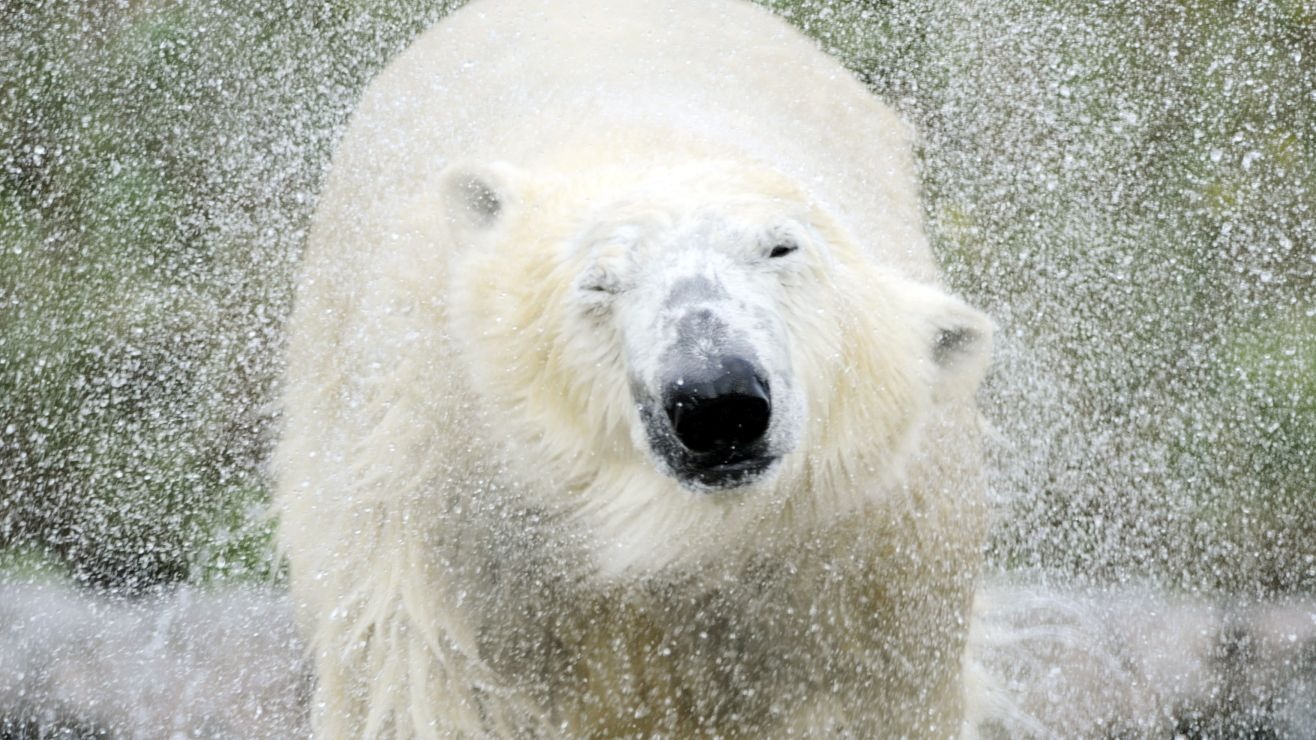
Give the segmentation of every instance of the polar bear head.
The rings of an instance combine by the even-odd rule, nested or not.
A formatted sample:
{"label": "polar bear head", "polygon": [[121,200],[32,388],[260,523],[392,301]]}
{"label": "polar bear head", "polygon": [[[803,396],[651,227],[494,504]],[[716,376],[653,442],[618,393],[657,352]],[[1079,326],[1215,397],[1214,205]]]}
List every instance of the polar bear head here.
{"label": "polar bear head", "polygon": [[595,519],[589,530],[628,553],[608,555],[609,562],[654,566],[682,556],[661,554],[675,538],[686,551],[704,528],[712,540],[725,537],[725,517],[792,504],[793,511],[845,509],[897,480],[922,420],[936,404],[973,393],[987,361],[991,325],[984,316],[935,287],[913,282],[877,262],[861,241],[844,234],[827,210],[788,179],[755,165],[717,160],[647,166],[638,177],[634,164],[559,172],[528,171],[505,164],[457,164],[446,169],[441,188],[455,249],[448,311],[477,392],[498,417],[526,477]]}

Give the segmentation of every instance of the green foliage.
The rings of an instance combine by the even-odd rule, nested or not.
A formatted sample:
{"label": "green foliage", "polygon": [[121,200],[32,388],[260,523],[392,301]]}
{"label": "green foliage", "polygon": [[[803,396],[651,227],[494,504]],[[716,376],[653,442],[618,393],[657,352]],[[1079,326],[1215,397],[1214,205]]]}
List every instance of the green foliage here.
{"label": "green foliage", "polygon": [[993,486],[1003,505],[993,555],[1005,566],[1046,568],[1102,580],[1152,577],[1181,587],[1274,593],[1316,588],[1316,480],[1311,453],[1316,432],[1309,380],[1316,274],[1316,24],[1310,2],[934,2],[928,0],[846,3],[799,0],[771,5],[813,34],[915,122],[923,134],[922,170],[931,235],[953,285],[991,313],[1000,325],[997,369],[984,395],[986,412],[997,433]]}
{"label": "green foliage", "polygon": [[[815,37],[918,125],[930,233],[952,284],[995,316],[1001,327],[998,368],[983,398],[999,439],[993,485],[1005,504],[993,552],[997,562],[1109,578],[1148,574],[1191,589],[1316,590],[1316,401],[1316,323],[1316,10],[1304,0],[1110,2],[875,0],[768,0],[764,3]],[[345,0],[303,6],[242,0],[150,3],[47,2],[0,8],[0,245],[0,553],[49,553],[89,582],[132,589],[175,579],[277,578],[265,506],[282,326],[296,258],[331,146],[367,79],[452,3]]]}
{"label": "green foliage", "polygon": [[291,271],[333,136],[369,75],[442,9],[435,6],[334,3],[307,8],[221,1],[132,7],[107,4],[32,3],[5,10],[0,42],[17,53],[0,60],[0,401],[6,411],[0,430],[0,549],[49,551],[70,564],[77,579],[130,591],[181,578],[274,577],[264,464],[273,428],[272,400],[280,350],[280,324],[289,304]]}
{"label": "green foliage", "polygon": [[1316,307],[1300,311],[1291,308],[1254,319],[1252,325],[1239,326],[1226,350],[1224,363],[1231,375],[1218,381],[1230,384],[1233,407],[1223,436],[1228,496],[1203,497],[1202,504],[1212,529],[1231,533],[1230,546],[1225,552],[1201,554],[1237,588],[1245,588],[1244,576],[1259,575],[1266,589],[1282,592],[1311,587],[1311,571],[1316,564],[1316,491],[1312,485],[1316,478],[1316,318]]}

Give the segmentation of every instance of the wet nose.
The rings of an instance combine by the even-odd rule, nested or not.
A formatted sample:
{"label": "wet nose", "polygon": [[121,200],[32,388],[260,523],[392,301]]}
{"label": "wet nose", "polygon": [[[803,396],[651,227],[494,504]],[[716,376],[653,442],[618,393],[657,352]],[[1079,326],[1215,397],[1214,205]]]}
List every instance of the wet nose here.
{"label": "wet nose", "polygon": [[762,438],[769,425],[771,412],[770,393],[762,374],[753,362],[739,356],[727,356],[716,360],[703,367],[684,372],[666,388],[665,409],[677,438],[690,452],[730,457],[744,451]]}

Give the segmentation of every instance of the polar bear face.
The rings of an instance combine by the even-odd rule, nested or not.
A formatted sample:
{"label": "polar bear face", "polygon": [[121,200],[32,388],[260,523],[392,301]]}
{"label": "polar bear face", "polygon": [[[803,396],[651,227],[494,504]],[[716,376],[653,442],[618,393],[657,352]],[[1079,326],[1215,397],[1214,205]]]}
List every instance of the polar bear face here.
{"label": "polar bear face", "polygon": [[[529,173],[506,165],[455,165],[444,176],[443,190],[455,248],[450,314],[477,389],[516,430],[511,441],[528,460],[525,474],[548,480],[615,522],[634,521],[642,508],[664,502],[778,500],[830,466],[877,465],[898,478],[904,448],[931,404],[977,385],[990,328],[985,318],[955,299],[880,268],[826,213],[784,177],[736,163],[714,161],[652,168],[638,179],[633,168],[591,168],[586,175]],[[620,542],[640,536],[619,523],[614,534]],[[700,502],[684,509],[697,517]],[[635,549],[659,554],[659,546]]]}
{"label": "polar bear face", "polygon": [[[552,307],[563,321],[557,336],[592,341],[596,348],[570,373],[591,387],[627,390],[627,437],[662,474],[691,491],[710,492],[746,487],[771,475],[783,457],[799,447],[805,404],[793,359],[790,314],[806,304],[831,259],[802,199],[784,181],[746,173],[721,161],[669,169],[608,195],[581,198],[576,221],[552,243],[539,245],[545,258],[560,261],[563,289]],[[497,240],[498,219],[514,220],[504,209],[522,207],[528,176],[505,167],[466,168],[449,177],[454,210],[463,219],[457,240],[479,249],[483,240]],[[558,181],[551,185],[560,195],[571,188]]]}
{"label": "polar bear face", "polygon": [[[690,490],[708,492],[739,488],[769,477],[783,457],[798,448],[805,400],[797,381],[789,322],[791,289],[812,261],[826,258],[815,235],[792,203],[752,194],[705,194],[689,203],[664,203],[655,195],[634,194],[595,213],[596,222],[572,245],[582,269],[570,293],[568,311],[583,318],[593,332],[620,346],[622,365],[639,423],[632,425],[632,439],[661,472]],[[682,187],[682,201],[691,191]]]}

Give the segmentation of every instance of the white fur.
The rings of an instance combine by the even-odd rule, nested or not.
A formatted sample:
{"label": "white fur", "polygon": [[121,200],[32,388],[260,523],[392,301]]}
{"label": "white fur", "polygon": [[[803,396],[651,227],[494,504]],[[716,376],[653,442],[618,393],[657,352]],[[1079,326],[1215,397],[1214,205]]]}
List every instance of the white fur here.
{"label": "white fur", "polygon": [[[480,0],[427,32],[371,85],[338,150],[307,248],[289,345],[285,431],[277,453],[282,543],[318,671],[314,721],[320,736],[814,734],[950,735],[959,732],[963,713],[961,658],[982,533],[981,475],[971,397],[987,361],[991,324],[941,289],[921,229],[906,127],[843,70],[782,22],[742,2]],[[674,479],[645,441],[633,390],[653,383],[673,338],[666,302],[691,278],[718,288],[694,299],[760,359],[773,389],[774,417],[765,437],[780,461],[752,485],[711,492]],[[787,258],[766,256],[783,237],[800,247]]]}

